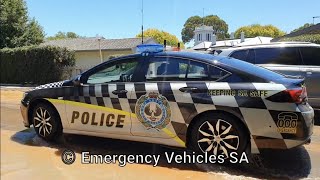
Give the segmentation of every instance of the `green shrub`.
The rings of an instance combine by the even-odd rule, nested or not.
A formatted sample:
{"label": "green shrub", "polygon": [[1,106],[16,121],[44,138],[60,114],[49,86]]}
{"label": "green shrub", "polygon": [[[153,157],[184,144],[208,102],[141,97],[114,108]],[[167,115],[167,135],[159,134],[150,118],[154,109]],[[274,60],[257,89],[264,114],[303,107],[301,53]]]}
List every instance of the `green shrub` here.
{"label": "green shrub", "polygon": [[310,42],[318,44],[320,44],[320,34],[305,34],[307,35],[302,35],[294,37],[288,37],[282,38],[278,41],[297,41]]}
{"label": "green shrub", "polygon": [[42,84],[50,82],[59,81],[62,74],[63,68],[65,66],[73,66],[75,63],[75,57],[74,52],[69,51],[65,48],[49,46],[25,46],[27,47],[13,48],[8,48],[0,49],[1,73],[0,83],[16,83],[21,84],[25,83],[38,84]]}

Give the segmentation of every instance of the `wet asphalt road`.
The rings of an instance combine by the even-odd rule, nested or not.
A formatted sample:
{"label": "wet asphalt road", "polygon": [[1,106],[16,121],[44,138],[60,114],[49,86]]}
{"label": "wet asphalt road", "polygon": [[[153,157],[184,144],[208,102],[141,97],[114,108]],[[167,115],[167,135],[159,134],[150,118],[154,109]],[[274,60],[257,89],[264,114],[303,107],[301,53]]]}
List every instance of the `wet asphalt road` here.
{"label": "wet asphalt road", "polygon": [[[159,167],[166,167],[171,169],[182,170],[189,170],[211,174],[217,174],[222,173],[228,179],[234,177],[245,177],[269,179],[305,178],[320,179],[320,128],[319,123],[315,126],[311,144],[288,150],[270,150],[263,152],[260,157],[261,167],[250,165],[211,165],[177,164],[167,164],[163,158],[160,161]],[[36,137],[36,135],[31,127],[31,130],[22,126],[22,118],[19,109],[19,102],[16,101],[12,102],[1,98],[1,130],[13,132],[13,134],[9,140],[26,146],[43,146],[44,149],[46,145],[57,149],[58,154],[67,148],[75,150],[76,152],[89,151],[96,153],[109,154],[141,154],[142,152],[147,154],[158,153],[162,153],[165,151],[174,151],[179,154],[182,150],[178,149],[173,149],[152,144],[109,139],[74,135],[65,135],[63,140],[58,143],[47,143]],[[1,146],[5,145],[1,141]]]}

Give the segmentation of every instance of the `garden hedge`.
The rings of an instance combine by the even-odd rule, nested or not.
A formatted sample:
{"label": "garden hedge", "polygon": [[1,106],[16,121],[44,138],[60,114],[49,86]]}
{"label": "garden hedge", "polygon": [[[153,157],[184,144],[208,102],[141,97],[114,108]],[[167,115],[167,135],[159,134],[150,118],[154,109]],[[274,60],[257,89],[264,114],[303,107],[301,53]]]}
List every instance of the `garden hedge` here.
{"label": "garden hedge", "polygon": [[59,81],[63,71],[63,67],[68,66],[73,66],[75,63],[75,57],[74,52],[70,51],[65,48],[49,46],[26,46],[28,47],[14,48],[8,48],[0,49],[0,60],[1,64],[0,69],[1,80],[0,83],[17,84],[42,84],[52,82]]}
{"label": "garden hedge", "polygon": [[281,38],[277,41],[297,41],[310,42],[318,44],[320,44],[320,34],[305,34],[307,35],[303,35],[292,37],[287,37]]}

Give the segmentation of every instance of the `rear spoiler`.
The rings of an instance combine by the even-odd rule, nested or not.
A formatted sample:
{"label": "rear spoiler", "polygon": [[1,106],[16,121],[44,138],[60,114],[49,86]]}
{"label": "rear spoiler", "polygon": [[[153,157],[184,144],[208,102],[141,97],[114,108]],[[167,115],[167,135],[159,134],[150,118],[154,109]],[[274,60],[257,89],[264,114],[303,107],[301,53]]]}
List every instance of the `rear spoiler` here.
{"label": "rear spoiler", "polygon": [[287,86],[288,87],[301,87],[305,86],[305,78],[301,76],[295,76],[285,75],[284,78],[278,80],[278,82],[283,84]]}

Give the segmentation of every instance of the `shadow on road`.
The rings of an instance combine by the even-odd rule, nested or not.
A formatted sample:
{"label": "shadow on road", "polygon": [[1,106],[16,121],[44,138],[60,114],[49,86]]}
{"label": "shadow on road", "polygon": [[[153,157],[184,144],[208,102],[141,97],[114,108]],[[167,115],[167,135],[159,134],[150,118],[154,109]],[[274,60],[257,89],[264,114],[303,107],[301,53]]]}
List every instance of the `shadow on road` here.
{"label": "shadow on road", "polygon": [[62,137],[60,141],[61,142],[51,143],[46,142],[36,135],[33,128],[31,128],[18,132],[11,137],[11,140],[24,145],[49,147],[57,149],[55,155],[60,156],[65,149],[70,149],[78,153],[85,151],[88,151],[92,154],[100,154],[104,155],[109,154],[125,155],[148,154],[160,154],[161,156],[158,166],[183,170],[191,170],[210,173],[210,172],[219,173],[258,178],[306,178],[310,173],[311,167],[310,156],[303,146],[289,150],[281,151],[276,150],[263,151],[260,157],[263,167],[259,167],[252,164],[225,164],[221,165],[215,164],[178,164],[176,163],[168,164],[165,157],[164,152],[169,152],[167,153],[175,152],[176,154],[183,153],[183,149],[175,149],[153,144],[111,139],[78,135],[73,135],[65,134],[63,139]]}

